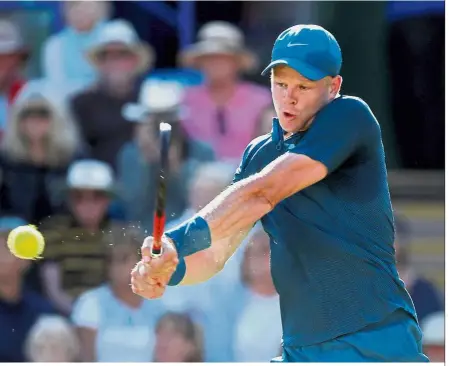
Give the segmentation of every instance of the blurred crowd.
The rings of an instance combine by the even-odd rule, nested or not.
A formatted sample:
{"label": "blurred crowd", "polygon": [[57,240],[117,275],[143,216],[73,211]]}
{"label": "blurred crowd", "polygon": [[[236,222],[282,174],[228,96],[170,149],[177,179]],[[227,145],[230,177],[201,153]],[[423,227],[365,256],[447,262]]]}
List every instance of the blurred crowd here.
{"label": "blurred crowd", "polygon": [[[210,361],[265,362],[279,354],[282,336],[278,296],[271,279],[269,260],[269,239],[258,224],[220,273],[208,282],[192,286],[169,288],[163,298],[148,302],[133,294],[130,288],[130,271],[139,259],[139,248],[145,236],[151,234],[159,153],[158,124],[162,120],[171,124],[173,130],[169,156],[170,168],[167,180],[167,228],[191,217],[230,184],[244,148],[254,137],[270,132],[273,113],[269,88],[246,80],[244,74],[258,70],[258,57],[246,46],[243,31],[227,21],[209,21],[199,29],[196,42],[178,53],[179,71],[188,70],[176,81],[148,77],[157,56],[155,49],[140,38],[131,22],[121,19],[110,20],[110,3],[81,1],[63,3],[65,28],[47,39],[41,50],[42,78],[27,81],[22,72],[31,54],[17,25],[9,19],[0,21],[0,362],[91,362],[206,362]],[[435,361],[444,359],[444,318],[442,297],[434,285],[414,272],[408,257],[409,227],[398,218],[397,250],[399,271],[414,301],[423,330],[426,353]],[[26,261],[12,257],[7,248],[6,239],[11,229],[24,224],[37,225],[47,241],[42,260]]]}

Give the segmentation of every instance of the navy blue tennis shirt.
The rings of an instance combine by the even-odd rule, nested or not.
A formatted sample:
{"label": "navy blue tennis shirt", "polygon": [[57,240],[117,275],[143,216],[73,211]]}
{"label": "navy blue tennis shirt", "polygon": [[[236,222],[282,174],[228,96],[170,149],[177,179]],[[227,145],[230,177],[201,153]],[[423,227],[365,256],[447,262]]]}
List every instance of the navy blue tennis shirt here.
{"label": "navy blue tennis shirt", "polygon": [[308,131],[297,133],[285,140],[278,120],[274,120],[272,133],[255,139],[247,148],[235,178],[235,182],[257,173],[272,161],[286,152],[305,155],[324,164],[330,172],[325,179],[285,199],[261,219],[264,228],[271,238],[271,269],[274,283],[279,294],[285,346],[296,347],[318,343],[360,330],[369,324],[381,321],[398,308],[402,308],[415,317],[414,306],[396,270],[393,245],[394,239],[394,226],[380,126],[367,104],[360,99],[348,96],[340,96],[319,112]]}
{"label": "navy blue tennis shirt", "polygon": [[[397,272],[393,245],[395,230],[380,126],[368,105],[359,98],[344,95],[336,98],[318,112],[309,128],[303,132],[298,132],[286,139],[278,120],[274,119],[272,132],[253,140],[246,149],[233,182],[239,181],[259,172],[282,154],[302,154],[322,163],[328,168],[328,175],[321,181],[296,193],[277,204],[273,210],[260,219],[271,240],[271,272],[280,300],[284,347],[300,347],[324,342],[346,334],[353,333],[375,323],[381,322],[398,309],[402,309],[416,319],[414,306]],[[340,49],[334,37],[321,27],[302,25],[289,28],[278,37],[273,48],[272,60],[263,73],[278,65],[288,65],[310,80],[319,80],[326,76],[338,76],[342,61]],[[204,220],[198,217],[166,234],[174,241],[180,258],[210,246],[210,233]],[[177,270],[175,283],[180,281],[185,270]]]}

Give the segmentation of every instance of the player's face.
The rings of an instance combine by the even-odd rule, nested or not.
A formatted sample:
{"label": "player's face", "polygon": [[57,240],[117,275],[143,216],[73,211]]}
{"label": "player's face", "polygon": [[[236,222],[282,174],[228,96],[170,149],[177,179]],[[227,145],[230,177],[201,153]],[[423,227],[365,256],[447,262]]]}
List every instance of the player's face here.
{"label": "player's face", "polygon": [[273,68],[271,82],[272,95],[274,105],[280,124],[284,131],[289,135],[296,132],[307,129],[315,114],[338,94],[341,84],[341,77],[338,76],[334,78],[327,77],[317,81],[312,81],[306,78],[293,69],[287,66],[281,65]]}

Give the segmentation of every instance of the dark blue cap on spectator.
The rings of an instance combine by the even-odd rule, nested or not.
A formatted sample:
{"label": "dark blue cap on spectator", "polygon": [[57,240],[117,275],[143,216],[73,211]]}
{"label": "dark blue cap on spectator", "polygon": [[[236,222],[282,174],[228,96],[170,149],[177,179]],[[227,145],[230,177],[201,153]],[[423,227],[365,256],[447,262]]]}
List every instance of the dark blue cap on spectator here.
{"label": "dark blue cap on spectator", "polygon": [[315,81],[323,78],[329,76],[333,77],[339,75],[342,63],[342,56],[340,47],[337,41],[333,35],[322,27],[315,25],[297,25],[287,29],[279,35],[273,47],[272,54],[271,63],[263,70],[262,75],[266,75],[274,66],[281,65],[286,65],[292,68],[308,79]]}

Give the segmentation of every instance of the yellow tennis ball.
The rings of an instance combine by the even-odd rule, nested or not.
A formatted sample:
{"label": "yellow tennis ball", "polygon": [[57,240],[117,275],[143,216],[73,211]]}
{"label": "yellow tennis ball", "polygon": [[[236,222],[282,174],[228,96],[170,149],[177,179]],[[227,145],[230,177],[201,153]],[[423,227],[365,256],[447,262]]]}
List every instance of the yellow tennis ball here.
{"label": "yellow tennis ball", "polygon": [[11,231],[8,237],[7,242],[8,247],[12,254],[19,258],[24,259],[30,260],[39,258],[43,251],[45,246],[45,242],[42,234],[38,231],[36,227],[32,225],[27,225],[25,226],[20,226],[16,228]]}

